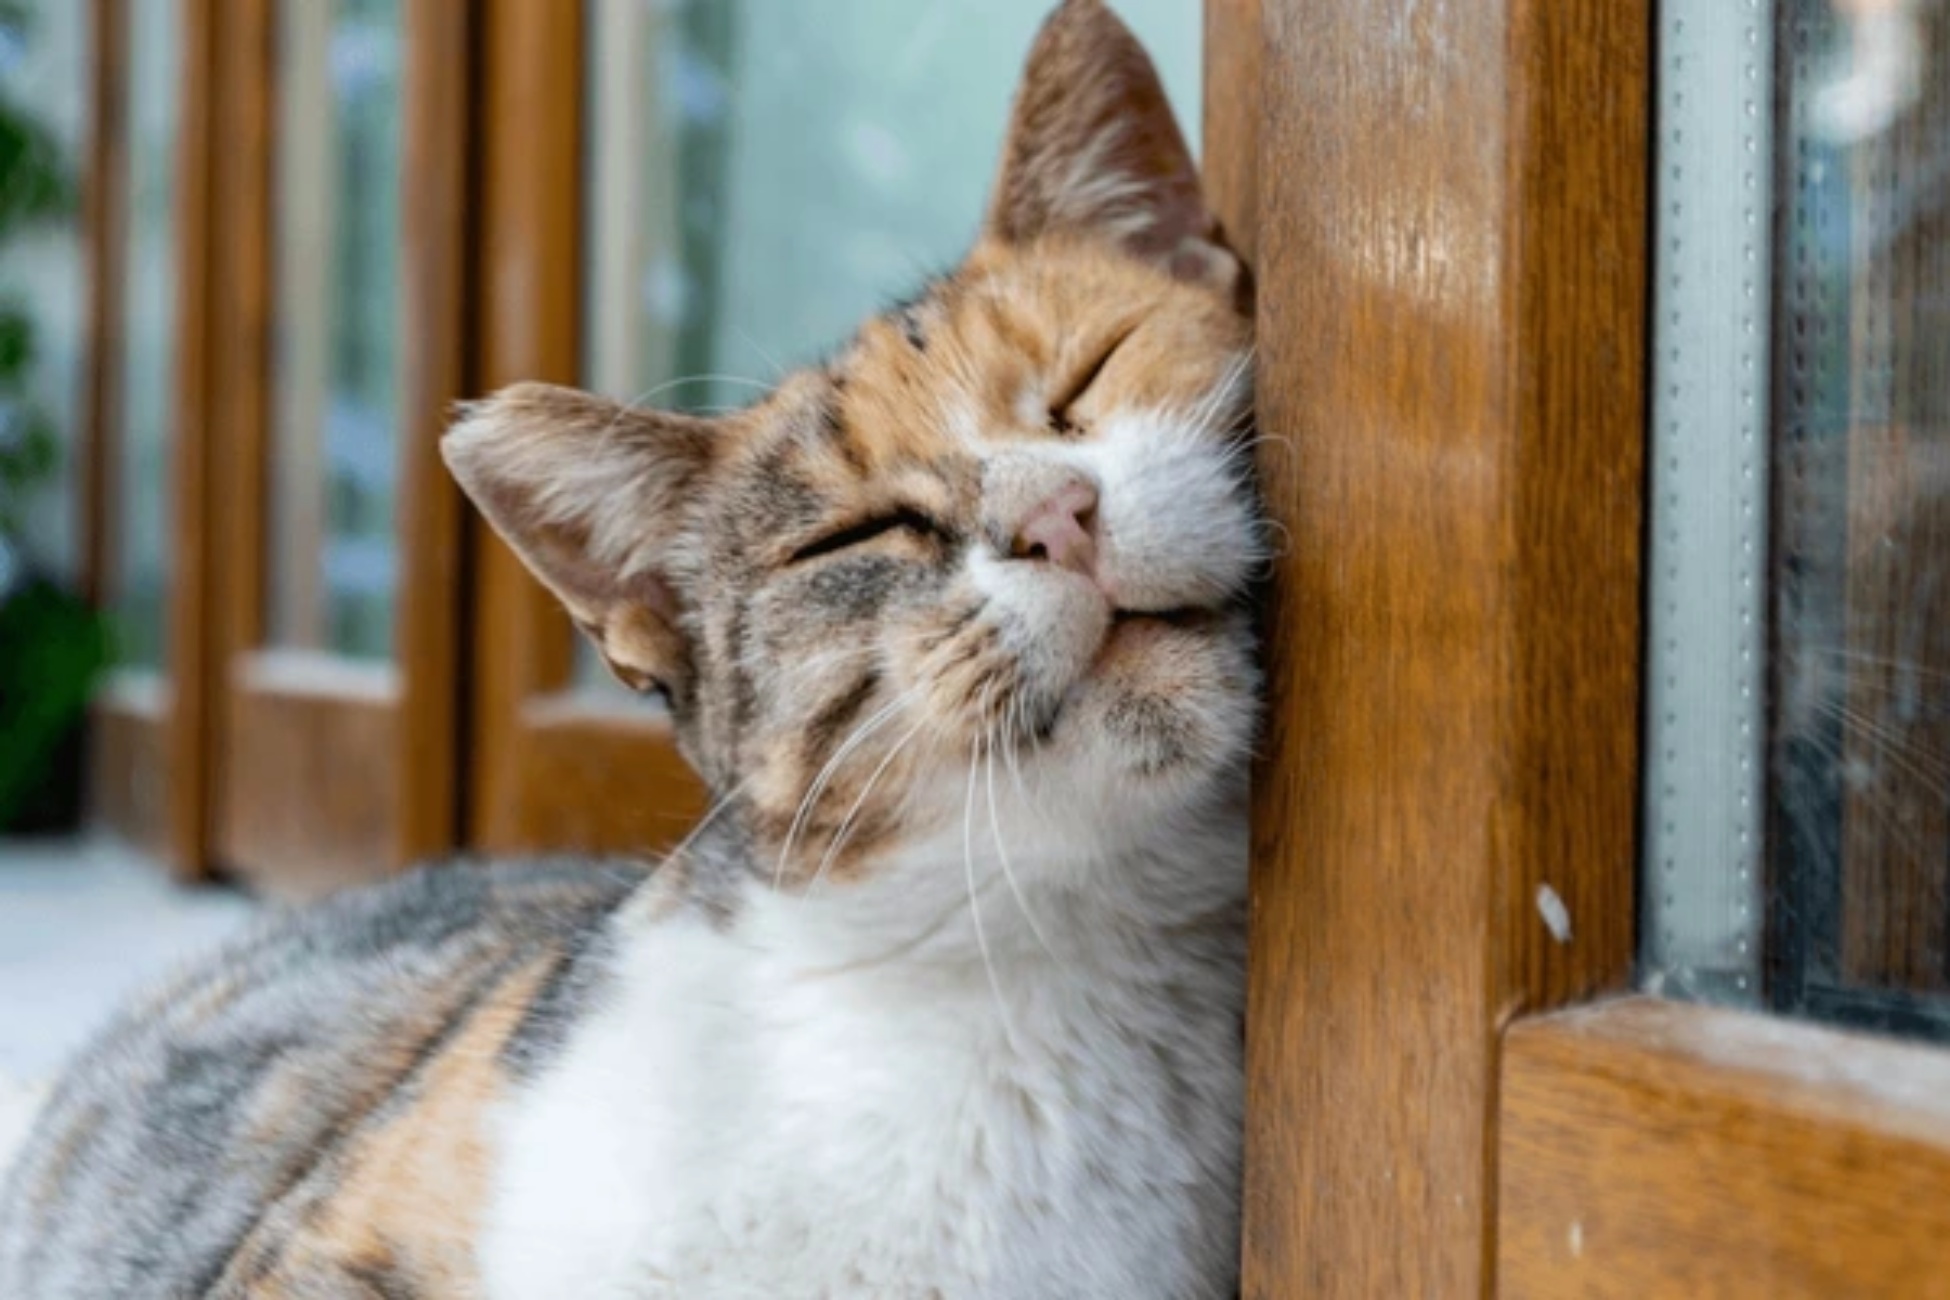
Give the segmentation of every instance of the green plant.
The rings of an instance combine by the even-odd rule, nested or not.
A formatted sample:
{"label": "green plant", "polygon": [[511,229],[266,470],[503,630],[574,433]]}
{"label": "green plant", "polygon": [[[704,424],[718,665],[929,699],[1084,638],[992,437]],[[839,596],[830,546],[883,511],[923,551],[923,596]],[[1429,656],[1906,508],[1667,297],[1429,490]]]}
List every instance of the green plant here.
{"label": "green plant", "polygon": [[[103,617],[41,573],[28,543],[26,517],[33,497],[49,485],[60,468],[61,433],[33,390],[36,375],[35,320],[30,306],[15,295],[0,296],[0,829],[17,829],[35,821],[58,781],[56,757],[74,749],[72,739],[94,684],[109,660],[109,637]],[[0,81],[0,249],[9,246],[24,233],[74,211],[76,185],[59,139],[10,86]],[[33,37],[33,11],[18,0],[0,0],[0,58],[17,61]]]}

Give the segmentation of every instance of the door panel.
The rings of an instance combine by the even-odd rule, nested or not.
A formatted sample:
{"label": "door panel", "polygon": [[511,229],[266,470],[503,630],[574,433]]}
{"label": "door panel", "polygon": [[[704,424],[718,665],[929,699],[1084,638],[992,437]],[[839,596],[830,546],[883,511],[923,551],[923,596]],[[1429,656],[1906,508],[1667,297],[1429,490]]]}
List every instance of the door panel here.
{"label": "door panel", "polygon": [[238,225],[217,329],[227,356],[223,395],[226,493],[240,505],[225,516],[221,742],[216,757],[216,856],[227,867],[275,894],[314,894],[390,873],[455,842],[457,511],[435,450],[446,407],[460,394],[463,247],[451,232],[465,228],[468,9],[431,0],[233,0],[225,35],[234,117],[224,186]]}

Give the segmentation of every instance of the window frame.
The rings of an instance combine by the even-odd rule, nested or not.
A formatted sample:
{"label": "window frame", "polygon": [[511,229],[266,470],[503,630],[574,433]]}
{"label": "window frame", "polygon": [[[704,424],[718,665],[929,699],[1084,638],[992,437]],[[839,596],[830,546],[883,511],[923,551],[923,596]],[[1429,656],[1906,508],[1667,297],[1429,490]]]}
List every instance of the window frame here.
{"label": "window frame", "polygon": [[[97,825],[161,859],[180,880],[208,876],[207,755],[208,512],[204,466],[209,462],[212,366],[207,334],[212,273],[214,124],[218,109],[217,0],[176,0],[180,28],[174,221],[176,354],[169,430],[170,566],[164,633],[169,655],[162,671],[119,669],[111,672],[92,705],[89,780],[91,818]],[[97,603],[107,598],[114,561],[122,386],[125,237],[129,216],[127,124],[131,10],[128,0],[93,0],[94,87],[84,210],[91,277],[87,382],[77,516],[82,523],[82,588]]]}
{"label": "window frame", "polygon": [[[211,339],[222,368],[212,375],[217,455],[204,486],[229,505],[211,521],[210,579],[217,585],[205,661],[212,712],[207,763],[209,829],[205,859],[275,896],[310,895],[391,874],[457,844],[460,495],[439,461],[437,444],[451,407],[465,392],[465,244],[451,235],[468,227],[472,9],[440,0],[404,0],[401,10],[403,52],[401,294],[406,355],[401,374],[396,457],[401,507],[394,529],[400,564],[393,655],[377,665],[275,647],[268,642],[273,518],[268,495],[276,438],[276,244],[278,5],[275,0],[221,0],[221,150],[212,162],[222,204],[216,215],[226,268],[212,291]],[[312,774],[330,773],[329,796]]]}
{"label": "window frame", "polygon": [[[393,872],[451,849],[459,842],[465,535],[460,494],[438,459],[438,439],[455,402],[466,393],[475,98],[477,6],[406,0],[402,308],[409,322],[400,403],[400,578],[394,659],[377,670],[265,647],[270,512],[264,494],[273,445],[276,0],[176,0],[182,44],[176,157],[177,361],[168,461],[171,554],[164,670],[113,672],[94,702],[90,800],[94,822],[162,860],[183,881],[234,874],[275,895],[311,894]],[[94,0],[96,75],[85,218],[94,277],[79,503],[85,591],[98,601],[106,594],[114,549],[123,264],[121,238],[128,219],[126,113],[130,0]],[[329,799],[306,773],[333,773]]]}
{"label": "window frame", "polygon": [[[1268,621],[1269,714],[1255,792],[1243,1293],[1247,1297],[1540,1294],[1921,1294],[1950,1266],[1950,1201],[1900,1192],[1950,1159],[1950,1055],[1767,1016],[1627,996],[1637,926],[1650,197],[1653,0],[1493,0],[1431,9],[1408,0],[1208,0],[1208,86],[1244,79],[1259,98],[1219,92],[1208,101],[1207,151],[1224,216],[1257,252],[1260,401],[1261,469],[1270,510],[1290,540],[1277,564]],[[1817,1249],[1809,1224],[1884,1211],[1877,1231]],[[1743,1177],[1723,1202],[1701,1195],[1702,1166]]]}

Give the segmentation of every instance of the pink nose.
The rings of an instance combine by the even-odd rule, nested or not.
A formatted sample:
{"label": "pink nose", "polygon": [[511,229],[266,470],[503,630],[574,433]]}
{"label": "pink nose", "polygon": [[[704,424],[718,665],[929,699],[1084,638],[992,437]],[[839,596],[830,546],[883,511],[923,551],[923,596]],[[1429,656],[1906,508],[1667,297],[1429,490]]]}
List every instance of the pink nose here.
{"label": "pink nose", "polygon": [[1072,478],[1032,508],[1018,524],[1010,547],[1013,558],[1049,562],[1086,576],[1094,576],[1096,546],[1094,532],[1098,496],[1095,487],[1081,478]]}

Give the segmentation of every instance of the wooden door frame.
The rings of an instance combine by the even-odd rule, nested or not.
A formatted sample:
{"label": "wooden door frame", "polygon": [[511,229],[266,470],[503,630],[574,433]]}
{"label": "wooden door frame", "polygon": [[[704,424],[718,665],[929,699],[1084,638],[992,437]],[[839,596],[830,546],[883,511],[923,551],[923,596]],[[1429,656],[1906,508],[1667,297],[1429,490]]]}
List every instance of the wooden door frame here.
{"label": "wooden door frame", "polygon": [[[170,560],[165,638],[169,656],[161,672],[116,670],[98,693],[92,709],[91,801],[97,822],[165,862],[180,879],[203,876],[207,861],[207,701],[208,519],[205,466],[209,463],[211,358],[208,340],[213,228],[212,164],[220,79],[216,69],[218,0],[176,0],[180,28],[174,206],[176,354],[169,434]],[[130,23],[129,0],[94,0],[93,124],[84,212],[91,263],[87,375],[78,512],[82,527],[83,589],[97,602],[107,599],[115,553],[120,459],[115,443],[121,431],[126,258]]]}
{"label": "wooden door frame", "polygon": [[[490,853],[553,847],[648,854],[676,842],[703,808],[702,786],[678,753],[666,719],[575,688],[575,633],[557,605],[478,516],[472,534],[477,559],[474,681],[468,831],[471,844]],[[582,381],[585,16],[581,0],[487,0],[481,258],[480,390],[531,379],[574,385]]]}
{"label": "wooden door frame", "polygon": [[227,262],[211,322],[217,356],[215,433],[223,452],[208,469],[228,506],[215,521],[219,596],[207,659],[216,714],[209,756],[209,859],[275,893],[312,894],[386,874],[454,847],[458,836],[458,728],[461,531],[459,494],[438,460],[437,441],[451,405],[464,393],[475,7],[438,0],[408,0],[403,9],[403,348],[399,441],[397,639],[393,661],[371,666],[267,647],[271,511],[267,491],[275,441],[276,236],[277,6],[274,0],[221,0],[224,12],[220,68],[225,148],[216,163],[223,204],[216,217]]}
{"label": "wooden door frame", "polygon": [[1437,7],[1406,0],[1208,0],[1206,167],[1224,221],[1256,261],[1263,485],[1287,537],[1268,617],[1269,713],[1255,793],[1244,1247],[1246,1297],[1922,1294],[1950,1268],[1950,1201],[1925,1192],[1950,1175],[1950,1055],[1752,1014],[1624,996],[1635,944],[1651,135],[1652,0],[1491,0]]}
{"label": "wooden door frame", "polygon": [[1499,1035],[1512,1017],[1624,986],[1633,958],[1650,8],[1646,0],[1493,0],[1431,8],[1402,1],[1262,0],[1257,141],[1235,146],[1237,109],[1208,124],[1211,153],[1256,157],[1260,412],[1268,506],[1289,536],[1268,614],[1269,715],[1255,797],[1245,1250],[1247,1295],[1464,1296],[1487,1292],[1495,1218]]}

